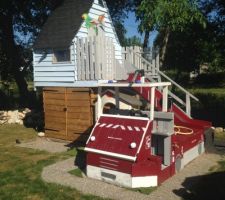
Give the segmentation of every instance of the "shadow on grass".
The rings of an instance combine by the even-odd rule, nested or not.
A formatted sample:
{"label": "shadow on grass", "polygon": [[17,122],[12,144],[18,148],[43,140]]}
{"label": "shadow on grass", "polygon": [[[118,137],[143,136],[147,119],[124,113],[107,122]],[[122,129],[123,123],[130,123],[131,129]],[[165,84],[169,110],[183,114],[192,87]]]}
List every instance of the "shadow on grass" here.
{"label": "shadow on grass", "polygon": [[196,93],[195,95],[198,97],[201,103],[202,104],[196,103],[194,103],[192,107],[192,116],[195,118],[210,121],[213,123],[213,126],[221,126],[225,127],[225,95],[219,95],[208,93]]}
{"label": "shadow on grass", "polygon": [[173,191],[176,195],[182,197],[182,199],[187,200],[214,200],[212,199],[219,200],[224,200],[225,198],[225,172],[216,172],[206,175],[191,177],[186,178],[182,185],[184,187]]}
{"label": "shadow on grass", "polygon": [[[77,153],[74,163],[79,169],[80,170],[85,174],[86,174],[86,154],[87,154],[83,149],[79,148],[75,149],[77,150]],[[78,169],[77,172],[78,174]]]}

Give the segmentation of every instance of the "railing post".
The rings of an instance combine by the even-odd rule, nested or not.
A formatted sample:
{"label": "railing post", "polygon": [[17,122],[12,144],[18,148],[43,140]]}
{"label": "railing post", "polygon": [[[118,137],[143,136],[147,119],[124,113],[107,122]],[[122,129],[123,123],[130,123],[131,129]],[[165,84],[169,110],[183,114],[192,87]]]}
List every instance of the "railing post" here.
{"label": "railing post", "polygon": [[186,114],[189,116],[191,116],[191,103],[189,94],[186,94]]}
{"label": "railing post", "polygon": [[97,103],[97,119],[99,119],[99,118],[102,113],[102,98],[101,100],[102,87],[98,87]]}
{"label": "railing post", "polygon": [[151,92],[150,107],[150,120],[153,120],[154,118],[154,108],[155,104],[154,106],[155,96],[155,87],[151,87]]}
{"label": "railing post", "polygon": [[163,97],[162,108],[162,112],[167,112],[168,106],[168,86],[164,86],[163,89]]}

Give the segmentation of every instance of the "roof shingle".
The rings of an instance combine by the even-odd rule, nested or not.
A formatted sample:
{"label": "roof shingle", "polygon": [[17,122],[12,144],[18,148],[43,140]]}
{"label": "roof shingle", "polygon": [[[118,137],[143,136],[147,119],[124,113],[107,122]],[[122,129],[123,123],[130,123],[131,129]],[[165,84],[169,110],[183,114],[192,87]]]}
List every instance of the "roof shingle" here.
{"label": "roof shingle", "polygon": [[73,39],[80,28],[83,21],[81,17],[83,13],[88,13],[93,4],[93,0],[64,0],[64,2],[57,8],[52,13],[47,20],[42,29],[34,45],[34,49],[60,48],[64,48],[70,46]]}

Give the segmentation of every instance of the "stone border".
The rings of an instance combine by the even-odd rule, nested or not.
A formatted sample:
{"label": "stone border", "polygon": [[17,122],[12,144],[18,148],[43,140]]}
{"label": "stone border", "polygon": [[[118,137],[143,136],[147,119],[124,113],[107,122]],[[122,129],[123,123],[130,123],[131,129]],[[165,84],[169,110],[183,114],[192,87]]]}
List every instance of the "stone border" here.
{"label": "stone border", "polygon": [[115,199],[122,200],[134,200],[138,199],[145,200],[180,200],[181,198],[172,191],[183,188],[182,183],[185,179],[187,177],[197,176],[202,175],[208,172],[209,168],[215,165],[217,161],[221,160],[221,156],[217,154],[203,154],[193,161],[188,165],[180,172],[166,181],[154,191],[149,195],[147,195],[120,187],[103,182],[92,179],[86,177],[82,178],[77,177],[68,173],[70,171],[76,168],[75,164],[75,158],[70,158],[66,160],[62,161],[46,167],[43,169],[42,176],[43,180],[50,183],[55,183],[77,189],[79,191],[84,194],[89,194],[105,198]]}

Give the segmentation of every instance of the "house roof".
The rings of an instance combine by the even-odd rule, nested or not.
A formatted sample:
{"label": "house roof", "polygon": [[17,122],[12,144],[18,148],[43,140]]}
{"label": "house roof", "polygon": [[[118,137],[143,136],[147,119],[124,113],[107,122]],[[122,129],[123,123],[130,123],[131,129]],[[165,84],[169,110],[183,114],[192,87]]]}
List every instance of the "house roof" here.
{"label": "house roof", "polygon": [[64,0],[62,4],[52,12],[52,13],[47,20],[42,29],[34,45],[34,49],[60,48],[64,48],[70,46],[73,39],[80,28],[83,21],[81,17],[83,13],[88,13],[93,4],[93,0]]}

